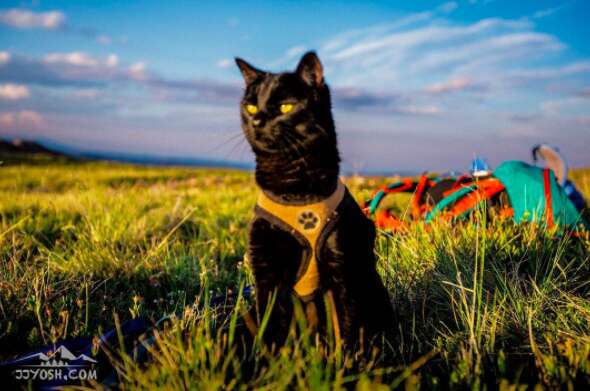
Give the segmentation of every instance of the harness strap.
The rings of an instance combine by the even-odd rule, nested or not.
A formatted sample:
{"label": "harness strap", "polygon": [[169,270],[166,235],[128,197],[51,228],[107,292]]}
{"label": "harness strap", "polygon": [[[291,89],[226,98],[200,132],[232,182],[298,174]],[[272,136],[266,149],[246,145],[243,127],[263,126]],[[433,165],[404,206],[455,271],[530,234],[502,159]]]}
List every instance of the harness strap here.
{"label": "harness strap", "polygon": [[317,262],[317,246],[319,238],[338,207],[344,198],[346,191],[345,185],[339,180],[335,192],[323,201],[310,204],[299,205],[282,203],[272,199],[261,191],[258,200],[258,207],[275,217],[291,228],[292,232],[297,232],[300,236],[306,240],[309,246],[309,254],[308,259],[303,262],[298,274],[299,276],[294,286],[295,293],[303,299],[312,297],[319,286],[319,272]]}

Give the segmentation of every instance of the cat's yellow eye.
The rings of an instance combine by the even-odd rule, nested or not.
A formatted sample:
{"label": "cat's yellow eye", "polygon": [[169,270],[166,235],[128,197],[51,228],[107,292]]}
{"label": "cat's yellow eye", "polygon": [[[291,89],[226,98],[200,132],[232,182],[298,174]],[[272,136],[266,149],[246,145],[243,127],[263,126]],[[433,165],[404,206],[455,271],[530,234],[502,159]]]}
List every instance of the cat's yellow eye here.
{"label": "cat's yellow eye", "polygon": [[281,104],[280,109],[281,113],[285,114],[293,110],[293,104],[285,103],[287,104]]}
{"label": "cat's yellow eye", "polygon": [[257,106],[251,104],[247,104],[246,107],[246,111],[251,114],[253,115],[257,113],[258,111],[258,110]]}

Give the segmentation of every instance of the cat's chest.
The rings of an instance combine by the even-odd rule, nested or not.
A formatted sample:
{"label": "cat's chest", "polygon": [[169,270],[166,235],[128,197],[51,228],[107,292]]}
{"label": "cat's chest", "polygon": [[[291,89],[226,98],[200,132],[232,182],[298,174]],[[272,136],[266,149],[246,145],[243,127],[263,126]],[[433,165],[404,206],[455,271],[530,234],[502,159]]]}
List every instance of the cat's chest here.
{"label": "cat's chest", "polygon": [[[293,289],[299,296],[304,298],[312,296],[319,287],[320,276],[318,263],[322,248],[327,238],[338,221],[339,213],[339,207],[346,196],[346,188],[343,183],[339,182],[335,192],[331,196],[320,202],[302,205],[280,203],[261,193],[255,211],[257,219],[264,219],[275,229],[291,236],[302,246],[300,263],[294,280]],[[273,246],[277,244],[269,241],[274,240],[268,237],[267,247]],[[265,245],[264,240],[261,245]]]}

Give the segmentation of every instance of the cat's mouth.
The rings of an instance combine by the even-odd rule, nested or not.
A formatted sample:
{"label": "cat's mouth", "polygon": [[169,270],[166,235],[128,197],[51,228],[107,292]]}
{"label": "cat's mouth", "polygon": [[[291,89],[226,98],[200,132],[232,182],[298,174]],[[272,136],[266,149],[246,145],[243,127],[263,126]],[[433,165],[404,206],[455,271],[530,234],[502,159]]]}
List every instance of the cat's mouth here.
{"label": "cat's mouth", "polygon": [[308,137],[304,140],[296,138],[296,137],[283,132],[280,136],[273,137],[269,136],[260,136],[249,141],[253,148],[255,153],[261,153],[292,156],[297,158],[305,156],[309,151],[310,145],[318,139]]}
{"label": "cat's mouth", "polygon": [[255,153],[277,154],[281,153],[281,149],[275,146],[262,142],[253,142],[255,143],[251,143]]}
{"label": "cat's mouth", "polygon": [[288,147],[284,143],[274,139],[270,140],[271,139],[260,139],[260,138],[249,142],[253,148],[255,153],[278,154],[282,154],[286,152]]}

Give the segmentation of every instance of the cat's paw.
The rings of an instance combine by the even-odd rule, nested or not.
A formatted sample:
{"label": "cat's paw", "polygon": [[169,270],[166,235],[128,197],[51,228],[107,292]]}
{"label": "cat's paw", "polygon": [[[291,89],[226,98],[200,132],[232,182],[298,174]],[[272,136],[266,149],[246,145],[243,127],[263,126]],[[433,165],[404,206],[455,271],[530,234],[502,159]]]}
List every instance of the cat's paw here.
{"label": "cat's paw", "polygon": [[319,219],[318,217],[314,212],[310,211],[305,211],[300,214],[300,215],[298,219],[298,223],[302,226],[304,230],[311,230],[315,229],[318,225],[319,223]]}

